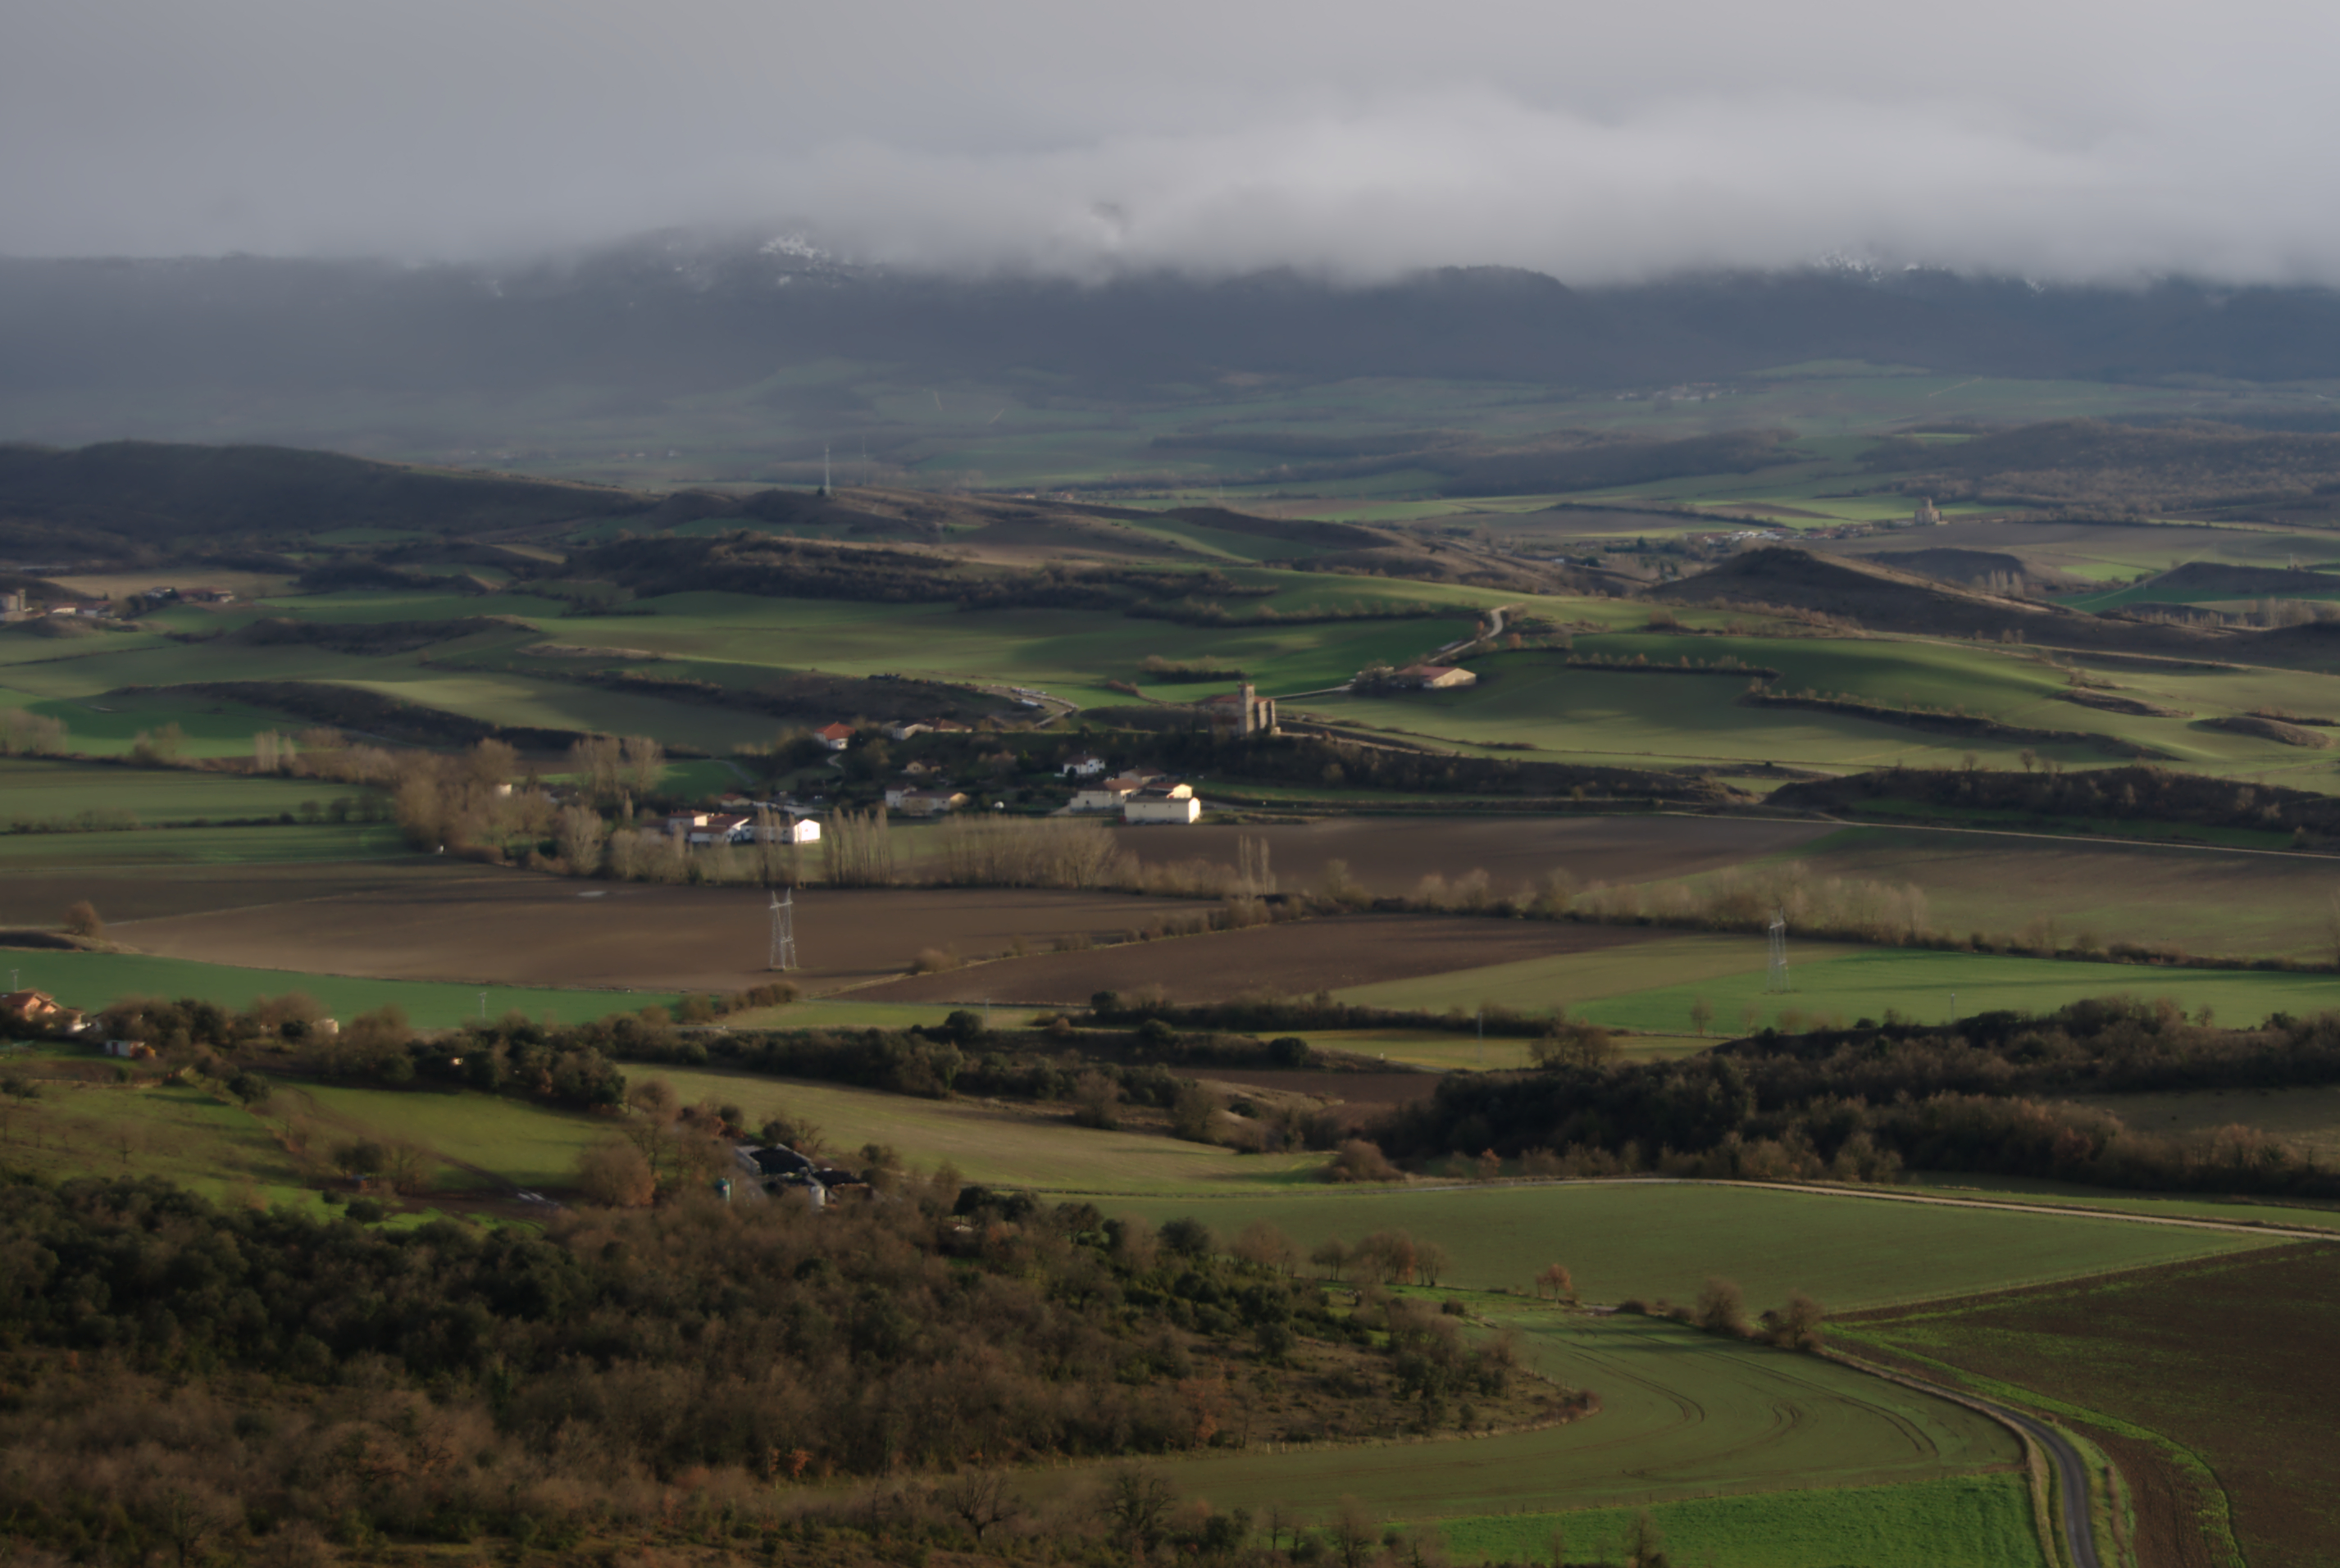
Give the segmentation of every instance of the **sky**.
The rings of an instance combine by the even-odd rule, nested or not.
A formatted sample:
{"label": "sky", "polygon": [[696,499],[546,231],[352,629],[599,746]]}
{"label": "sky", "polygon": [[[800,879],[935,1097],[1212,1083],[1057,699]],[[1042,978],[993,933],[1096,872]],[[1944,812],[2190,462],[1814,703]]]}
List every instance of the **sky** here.
{"label": "sky", "polygon": [[1190,0],[1144,6],[1107,0],[17,0],[0,17],[0,255],[265,254],[451,261],[537,256],[666,228],[801,234],[838,253],[900,267],[1093,277],[1159,267],[1213,276],[1277,265],[1359,281],[1436,265],[1515,265],[1591,284],[1716,266],[1790,267],[1834,259],[2101,282],[2178,273],[2226,282],[2340,282],[2340,202],[2332,200],[2340,100],[2325,80],[2340,50],[2340,6],[2257,0],[1975,0],[1937,7],[1823,0]]}

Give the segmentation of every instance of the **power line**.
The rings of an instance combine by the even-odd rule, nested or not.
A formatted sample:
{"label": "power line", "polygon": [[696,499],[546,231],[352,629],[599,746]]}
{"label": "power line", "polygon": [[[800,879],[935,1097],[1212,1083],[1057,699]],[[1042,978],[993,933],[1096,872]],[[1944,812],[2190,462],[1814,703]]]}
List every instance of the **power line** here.
{"label": "power line", "polygon": [[793,887],[782,894],[776,892],[770,895],[771,928],[768,969],[784,971],[798,967],[793,921]]}

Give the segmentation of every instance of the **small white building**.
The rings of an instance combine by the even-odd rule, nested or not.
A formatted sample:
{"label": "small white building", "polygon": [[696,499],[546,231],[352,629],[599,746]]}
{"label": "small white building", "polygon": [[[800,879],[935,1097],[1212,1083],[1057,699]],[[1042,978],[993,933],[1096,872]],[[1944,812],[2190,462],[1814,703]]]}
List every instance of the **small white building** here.
{"label": "small white building", "polygon": [[907,816],[931,816],[943,814],[967,804],[968,796],[944,785],[939,787],[919,787],[904,792],[897,807]]}
{"label": "small white building", "polygon": [[1068,808],[1074,812],[1107,812],[1118,810],[1128,798],[1151,782],[1151,774],[1126,774],[1100,781],[1076,792]]}
{"label": "small white building", "polygon": [[1066,760],[1059,768],[1060,776],[1087,778],[1103,774],[1108,765],[1106,759],[1092,754],[1081,754]]}
{"label": "small white building", "polygon": [[907,740],[917,735],[928,733],[932,726],[924,723],[911,722],[901,722],[886,726],[882,732],[888,739],[898,741]]}
{"label": "small white building", "polygon": [[1122,804],[1123,819],[1127,823],[1163,823],[1193,824],[1199,820],[1203,805],[1185,784],[1148,786],[1130,794]]}
{"label": "small white building", "polygon": [[838,722],[812,731],[813,737],[832,752],[841,752],[848,749],[854,732],[852,727]]}

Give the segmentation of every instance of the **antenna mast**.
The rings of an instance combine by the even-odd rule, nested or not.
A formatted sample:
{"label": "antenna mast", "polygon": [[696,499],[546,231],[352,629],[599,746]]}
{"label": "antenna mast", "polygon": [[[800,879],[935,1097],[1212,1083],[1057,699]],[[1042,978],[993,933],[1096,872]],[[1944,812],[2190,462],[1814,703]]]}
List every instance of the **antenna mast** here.
{"label": "antenna mast", "polygon": [[771,931],[768,969],[784,971],[798,967],[793,925],[792,886],[783,894],[775,892],[770,896]]}
{"label": "antenna mast", "polygon": [[831,496],[832,492],[830,474],[830,449],[828,443],[824,443],[824,476],[819,494],[825,498]]}
{"label": "antenna mast", "polygon": [[1785,942],[1787,930],[1783,910],[1775,910],[1774,917],[1769,927],[1769,946],[1766,991],[1772,993],[1786,993],[1793,991],[1786,957]]}

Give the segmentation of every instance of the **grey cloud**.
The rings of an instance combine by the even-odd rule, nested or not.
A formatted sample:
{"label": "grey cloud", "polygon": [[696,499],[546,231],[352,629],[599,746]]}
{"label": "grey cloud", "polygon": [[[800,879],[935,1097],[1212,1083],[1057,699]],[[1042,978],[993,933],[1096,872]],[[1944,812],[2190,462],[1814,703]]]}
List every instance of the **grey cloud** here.
{"label": "grey cloud", "polygon": [[120,0],[105,6],[16,6],[0,26],[0,251],[19,254],[265,252],[478,257],[590,242],[651,227],[797,222],[841,250],[898,265],[1090,275],[1157,266],[1215,273],[1277,264],[1362,280],[1437,263],[1507,263],[1592,282],[1687,267],[1792,265],[1830,252],[2078,281],[2180,271],[2239,281],[2340,282],[2340,227],[2325,153],[2340,117],[2321,80],[2340,28],[2329,7],[1987,1],[1951,11],[1816,2],[1570,6],[1485,0],[1436,5],[1217,0],[1145,9],[1044,0],[828,7],[700,0],[651,6],[600,0]]}

